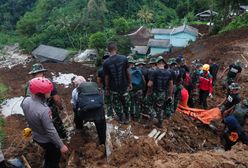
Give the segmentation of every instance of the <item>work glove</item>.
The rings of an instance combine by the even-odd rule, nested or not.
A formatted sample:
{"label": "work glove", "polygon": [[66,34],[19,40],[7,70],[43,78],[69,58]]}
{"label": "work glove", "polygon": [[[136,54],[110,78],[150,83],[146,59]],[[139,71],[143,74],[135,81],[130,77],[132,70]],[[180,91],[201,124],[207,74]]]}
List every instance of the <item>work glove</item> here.
{"label": "work glove", "polygon": [[210,92],[209,94],[209,97],[212,98],[213,98],[213,96]]}

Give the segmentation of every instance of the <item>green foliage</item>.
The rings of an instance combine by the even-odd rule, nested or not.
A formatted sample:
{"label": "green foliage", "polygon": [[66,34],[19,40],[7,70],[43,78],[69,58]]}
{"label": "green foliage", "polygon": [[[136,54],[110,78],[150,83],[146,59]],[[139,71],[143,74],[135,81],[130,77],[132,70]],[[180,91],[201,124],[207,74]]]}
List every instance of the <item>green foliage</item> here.
{"label": "green foliage", "polygon": [[89,48],[95,48],[99,50],[99,49],[106,48],[106,43],[107,39],[105,34],[101,32],[97,32],[97,33],[92,34],[89,39]]}
{"label": "green foliage", "polygon": [[3,130],[4,125],[5,123],[3,118],[1,116],[0,118],[0,146],[1,148],[4,138],[5,134]]}
{"label": "green foliage", "polygon": [[18,43],[20,41],[20,37],[14,32],[0,32],[0,47],[4,45],[13,44]]}
{"label": "green foliage", "polygon": [[154,14],[153,15],[154,11],[150,9],[149,8],[148,6],[144,6],[138,11],[137,15],[142,21],[144,24],[148,24],[149,23],[153,20]]}
{"label": "green foliage", "polygon": [[248,13],[245,13],[244,15],[236,17],[235,19],[220,31],[220,33],[226,32],[229,31],[240,28],[247,27],[248,27]]}
{"label": "green foliage", "polygon": [[24,13],[30,10],[34,5],[36,0],[6,0],[4,1],[0,1],[0,14],[1,12],[0,19],[1,21],[0,26],[0,30],[5,30],[3,31],[9,30],[13,30],[15,27],[16,22],[17,22]]}
{"label": "green foliage", "polygon": [[131,53],[131,52],[130,48],[133,47],[133,46],[130,40],[127,36],[123,37],[124,36],[116,36],[112,38],[107,41],[113,41],[117,42],[118,53],[125,55],[127,55]]}
{"label": "green foliage", "polygon": [[7,94],[8,88],[2,83],[0,83],[0,103],[5,99]]}
{"label": "green foliage", "polygon": [[[182,23],[186,19],[188,23],[194,21],[195,14],[211,8],[219,13],[219,17],[215,21],[216,25],[213,30],[217,33],[225,24],[225,19],[229,11],[237,11],[238,4],[247,2],[248,0],[241,0],[237,1],[231,0],[147,0],[61,0],[0,0],[0,31],[4,29],[12,29],[16,28],[16,32],[21,36],[21,40],[13,40],[19,42],[21,47],[30,52],[40,44],[45,44],[65,48],[71,48],[74,50],[82,50],[90,46],[98,46],[99,42],[94,40],[95,44],[90,40],[91,35],[101,31],[107,39],[117,38],[117,35],[123,35],[143,25],[150,28],[164,28],[176,26]],[[0,44],[4,41],[11,41],[5,38],[0,39]],[[124,43],[125,39],[120,38],[117,42]],[[129,53],[126,49],[122,49],[124,53]],[[102,45],[99,49],[103,50]]]}
{"label": "green foliage", "polygon": [[113,20],[113,24],[114,28],[118,34],[122,34],[126,33],[129,29],[129,27],[128,23],[126,19],[122,17],[118,18]]}

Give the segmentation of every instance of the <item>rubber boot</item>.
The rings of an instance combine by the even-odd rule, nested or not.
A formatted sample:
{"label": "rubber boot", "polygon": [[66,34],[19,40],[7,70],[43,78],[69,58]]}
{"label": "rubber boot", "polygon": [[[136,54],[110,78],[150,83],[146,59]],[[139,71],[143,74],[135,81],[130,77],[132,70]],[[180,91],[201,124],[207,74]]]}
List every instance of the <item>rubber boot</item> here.
{"label": "rubber boot", "polygon": [[125,114],[125,117],[124,124],[129,124],[130,120],[130,114]]}

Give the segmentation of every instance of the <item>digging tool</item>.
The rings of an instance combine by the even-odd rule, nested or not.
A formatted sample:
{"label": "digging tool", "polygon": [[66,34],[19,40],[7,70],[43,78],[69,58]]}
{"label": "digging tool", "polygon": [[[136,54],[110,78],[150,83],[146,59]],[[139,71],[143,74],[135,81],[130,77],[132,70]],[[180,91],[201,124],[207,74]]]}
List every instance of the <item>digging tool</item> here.
{"label": "digging tool", "polygon": [[31,168],[31,167],[24,155],[22,155],[21,158],[24,163],[25,167],[27,168]]}
{"label": "digging tool", "polygon": [[108,126],[107,128],[106,135],[106,143],[105,141],[106,152],[107,162],[109,162],[109,158],[111,154],[113,149],[113,145],[111,141],[111,135],[110,134],[111,130]]}
{"label": "digging tool", "polygon": [[241,56],[245,61],[248,66],[248,61],[247,60],[242,53]]}
{"label": "digging tool", "polygon": [[74,149],[69,157],[69,159],[67,163],[66,168],[70,168],[73,167],[73,162],[75,155],[75,151]]}

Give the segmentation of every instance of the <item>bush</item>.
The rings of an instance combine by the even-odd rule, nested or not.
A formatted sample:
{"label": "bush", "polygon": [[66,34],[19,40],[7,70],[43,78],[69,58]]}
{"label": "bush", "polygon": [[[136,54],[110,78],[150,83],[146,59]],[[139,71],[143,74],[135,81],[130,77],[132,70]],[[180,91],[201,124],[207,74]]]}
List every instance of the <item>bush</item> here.
{"label": "bush", "polygon": [[2,101],[6,98],[8,89],[4,84],[0,83],[0,103],[2,103]]}
{"label": "bush", "polygon": [[244,13],[246,14],[237,17],[230,23],[219,32],[221,33],[229,31],[240,28],[247,27],[248,27],[248,13]]}
{"label": "bush", "polygon": [[125,18],[121,17],[122,18],[114,19],[113,22],[114,28],[118,34],[122,34],[126,33],[129,29],[129,26],[127,20]]}
{"label": "bush", "polygon": [[97,33],[92,34],[89,39],[89,48],[94,48],[100,50],[98,49],[106,48],[106,42],[107,40],[105,34],[101,32],[97,32]]}

